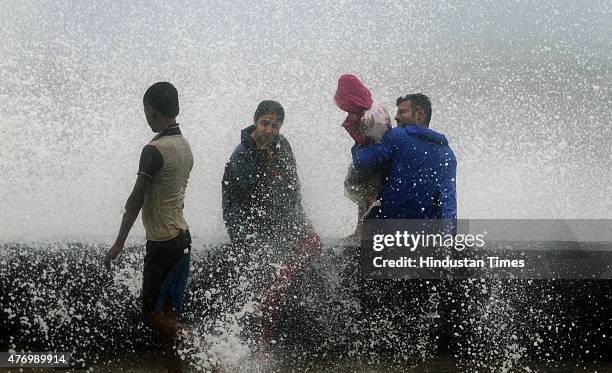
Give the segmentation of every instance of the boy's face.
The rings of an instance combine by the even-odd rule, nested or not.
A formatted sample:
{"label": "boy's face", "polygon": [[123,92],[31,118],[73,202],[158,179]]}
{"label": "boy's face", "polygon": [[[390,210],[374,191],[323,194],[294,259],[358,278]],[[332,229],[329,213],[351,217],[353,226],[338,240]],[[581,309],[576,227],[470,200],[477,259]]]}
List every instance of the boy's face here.
{"label": "boy's face", "polygon": [[268,145],[272,143],[274,139],[278,136],[282,123],[278,119],[276,114],[272,113],[259,116],[255,121],[255,130],[253,134],[255,140],[258,145]]}

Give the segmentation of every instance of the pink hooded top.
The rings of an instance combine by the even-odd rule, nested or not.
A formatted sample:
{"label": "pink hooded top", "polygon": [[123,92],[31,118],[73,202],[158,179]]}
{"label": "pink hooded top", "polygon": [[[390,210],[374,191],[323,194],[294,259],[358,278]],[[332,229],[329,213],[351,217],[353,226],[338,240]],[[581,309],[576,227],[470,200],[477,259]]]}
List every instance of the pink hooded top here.
{"label": "pink hooded top", "polygon": [[349,113],[342,125],[359,146],[370,142],[369,136],[375,142],[379,142],[381,137],[387,130],[391,128],[389,116],[385,109],[373,103],[370,90],[355,76],[350,74],[345,74],[339,77],[337,90],[334,97],[337,106],[342,110]]}
{"label": "pink hooded top", "polygon": [[369,90],[356,76],[349,74],[345,74],[339,77],[337,90],[334,97],[337,106],[342,110],[349,113],[360,114],[371,108],[373,101]]}

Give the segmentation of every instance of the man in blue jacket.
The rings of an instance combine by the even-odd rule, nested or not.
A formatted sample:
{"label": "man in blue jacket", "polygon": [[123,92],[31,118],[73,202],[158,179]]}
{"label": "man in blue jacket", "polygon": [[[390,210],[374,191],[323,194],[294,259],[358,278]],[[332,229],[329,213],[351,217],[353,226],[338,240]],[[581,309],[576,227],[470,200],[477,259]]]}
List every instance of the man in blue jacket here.
{"label": "man in blue jacket", "polygon": [[420,93],[403,96],[397,99],[397,114],[395,118],[399,127],[391,129],[382,139],[381,144],[354,145],[352,149],[353,162],[357,169],[378,166],[384,163],[389,164],[389,170],[380,193],[380,206],[371,212],[369,218],[396,219],[457,219],[456,198],[456,158],[445,136],[428,128],[432,112],[430,98]]}

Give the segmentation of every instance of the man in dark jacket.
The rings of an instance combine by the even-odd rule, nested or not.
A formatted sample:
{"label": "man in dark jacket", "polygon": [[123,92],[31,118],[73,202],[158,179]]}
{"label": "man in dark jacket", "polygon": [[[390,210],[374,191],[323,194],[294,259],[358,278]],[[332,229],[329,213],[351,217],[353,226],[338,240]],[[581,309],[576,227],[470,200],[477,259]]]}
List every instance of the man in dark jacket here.
{"label": "man in dark jacket", "polygon": [[301,200],[300,185],[294,156],[290,145],[286,138],[279,133],[284,119],[284,111],[281,105],[274,101],[264,101],[258,106],[254,119],[254,125],[249,126],[241,131],[241,141],[231,156],[226,166],[222,182],[223,215],[228,233],[232,242],[248,240],[266,240],[288,236],[297,237],[305,233],[306,222]]}
{"label": "man in dark jacket", "polygon": [[[278,102],[265,100],[259,104],[254,116],[254,124],[242,130],[240,143],[236,148],[226,166],[222,181],[223,216],[230,239],[233,243],[242,244],[259,263],[250,263],[257,269],[253,271],[259,279],[251,280],[258,283],[262,278],[265,284],[262,289],[261,304],[264,330],[258,342],[268,345],[273,337],[276,322],[290,285],[296,273],[302,269],[321,251],[320,239],[306,219],[301,201],[300,184],[296,166],[296,162],[289,143],[279,132],[284,120],[284,110]],[[270,277],[271,263],[278,264],[281,269]]]}
{"label": "man in dark jacket", "polygon": [[419,93],[398,98],[396,103],[398,108],[396,118],[398,127],[392,129],[383,137],[381,143],[362,146],[354,145],[352,149],[353,160],[356,168],[372,167],[390,161],[390,169],[380,194],[381,204],[370,216],[374,218],[393,219],[456,219],[457,214],[456,201],[456,158],[445,136],[428,128],[432,112],[429,97]]}

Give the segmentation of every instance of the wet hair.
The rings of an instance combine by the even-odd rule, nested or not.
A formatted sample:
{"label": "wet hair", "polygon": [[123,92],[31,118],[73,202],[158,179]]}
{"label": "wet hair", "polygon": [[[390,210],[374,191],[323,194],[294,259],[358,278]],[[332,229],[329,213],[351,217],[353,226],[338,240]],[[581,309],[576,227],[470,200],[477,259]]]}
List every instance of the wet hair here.
{"label": "wet hair", "polygon": [[179,113],[179,108],[178,93],[175,87],[170,82],[157,82],[148,88],[143,97],[143,104],[157,110],[163,116],[171,118],[175,118]]}
{"label": "wet hair", "polygon": [[425,113],[425,124],[429,124],[432,114],[432,109],[430,99],[425,95],[421,93],[414,94],[409,94],[405,96],[398,98],[396,102],[396,106],[399,106],[402,102],[410,101],[413,112],[418,108],[423,108]]}
{"label": "wet hair", "polygon": [[261,116],[269,114],[276,114],[279,122],[282,123],[285,115],[284,110],[281,104],[275,101],[271,100],[265,100],[260,102],[255,112],[254,116],[254,120],[257,121]]}

